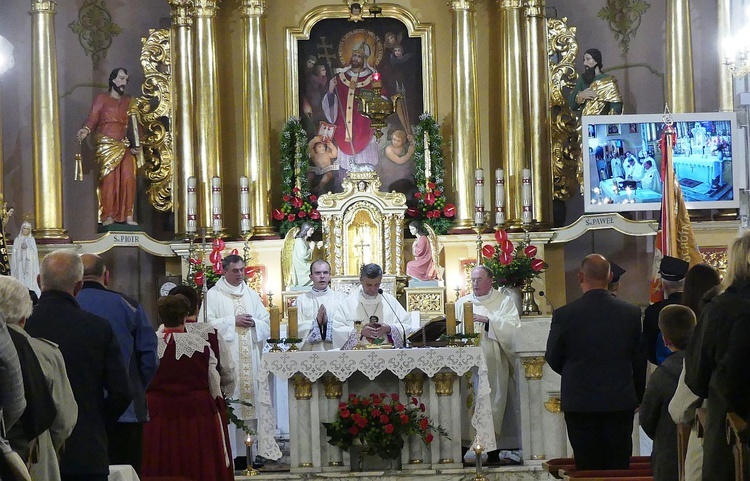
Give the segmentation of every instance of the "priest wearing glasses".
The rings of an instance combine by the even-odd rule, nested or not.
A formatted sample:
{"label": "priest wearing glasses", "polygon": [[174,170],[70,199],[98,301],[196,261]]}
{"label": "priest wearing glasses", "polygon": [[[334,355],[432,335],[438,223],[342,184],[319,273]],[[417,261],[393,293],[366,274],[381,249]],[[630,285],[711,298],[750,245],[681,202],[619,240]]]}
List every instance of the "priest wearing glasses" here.
{"label": "priest wearing glasses", "polygon": [[382,268],[376,264],[365,264],[360,271],[360,284],[341,304],[334,315],[333,336],[333,348],[351,349],[358,343],[354,321],[359,320],[364,322],[361,334],[363,343],[391,343],[394,347],[399,348],[405,345],[404,341],[410,333],[410,316],[393,295],[384,292],[380,287],[383,274]]}

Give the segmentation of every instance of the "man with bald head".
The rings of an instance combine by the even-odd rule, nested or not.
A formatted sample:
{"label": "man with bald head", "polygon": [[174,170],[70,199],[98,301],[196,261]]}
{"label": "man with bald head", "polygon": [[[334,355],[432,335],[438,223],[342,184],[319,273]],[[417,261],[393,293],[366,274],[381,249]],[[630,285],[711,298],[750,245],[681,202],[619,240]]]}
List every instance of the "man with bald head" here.
{"label": "man with bald head", "polygon": [[108,321],[98,316],[82,310],[74,296],[82,289],[84,267],[80,258],[73,250],[61,249],[48,254],[42,262],[39,276],[42,293],[38,303],[25,325],[26,332],[34,337],[42,337],[57,344],[62,354],[70,383],[78,408],[78,421],[66,443],[60,461],[61,481],[106,481],[109,474],[106,425],[117,421],[132,399],[130,385],[116,337]]}
{"label": "man with bald head", "polygon": [[590,254],[582,262],[578,277],[583,293],[582,297],[554,311],[547,344],[546,361],[553,370],[561,375],[561,408],[564,413],[570,442],[573,448],[577,469],[628,469],[632,448],[632,437],[634,413],[642,398],[645,386],[645,356],[639,349],[641,330],[640,309],[614,296],[607,288],[611,280],[610,263],[600,254]]}
{"label": "man with bald head", "polygon": [[155,374],[158,366],[157,339],[154,329],[145,311],[138,301],[130,298],[121,293],[108,289],[110,282],[110,273],[101,257],[93,254],[82,254],[81,258],[84,267],[83,278],[83,286],[76,299],[83,310],[105,318],[110,324],[119,344],[125,368],[128,372],[133,393],[133,401],[117,422],[107,428],[110,464],[122,464],[131,465],[140,475],[142,460],[142,441],[143,425],[148,419],[145,391]]}

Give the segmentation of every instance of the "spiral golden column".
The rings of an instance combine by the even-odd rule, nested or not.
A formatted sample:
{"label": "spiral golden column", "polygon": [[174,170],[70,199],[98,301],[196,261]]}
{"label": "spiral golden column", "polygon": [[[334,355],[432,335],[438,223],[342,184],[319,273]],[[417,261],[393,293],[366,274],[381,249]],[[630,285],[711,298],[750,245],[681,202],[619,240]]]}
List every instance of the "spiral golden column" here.
{"label": "spiral golden column", "polygon": [[270,122],[269,115],[267,54],[265,28],[266,2],[262,0],[242,0],[240,8],[244,33],[243,46],[245,53],[243,60],[245,65],[243,79],[242,106],[243,134],[243,158],[250,171],[245,173],[250,178],[251,212],[253,227],[253,237],[267,237],[276,235],[270,223],[271,190],[270,151]]}
{"label": "spiral golden column", "polygon": [[667,52],[667,90],[665,98],[672,113],[694,112],[695,108],[691,38],[690,4],[689,0],[667,0],[666,28]]}
{"label": "spiral golden column", "polygon": [[527,71],[528,90],[529,136],[528,152],[531,164],[533,217],[537,222],[537,228],[545,229],[552,226],[552,206],[553,184],[552,177],[550,108],[549,101],[549,61],[547,44],[548,40],[547,23],[545,12],[546,0],[527,0],[524,8],[526,33]]}
{"label": "spiral golden column", "polygon": [[[734,93],[733,78],[728,68],[722,62],[718,66],[719,70],[718,75],[719,111],[730,112],[734,110]],[[731,32],[731,23],[730,0],[717,0],[717,16],[718,26],[717,31],[721,34]]]}
{"label": "spiral golden column", "polygon": [[175,232],[177,236],[185,233],[187,218],[187,179],[195,175],[193,119],[194,112],[193,63],[192,0],[168,0],[171,10],[172,19],[171,28],[173,121],[174,160],[173,171],[173,204],[175,223]]}
{"label": "spiral golden column", "polygon": [[32,0],[31,5],[32,31],[32,124],[35,218],[36,227],[35,236],[38,242],[45,243],[67,242],[69,239],[63,226],[63,210],[62,177],[59,103],[54,19],[57,0]]}
{"label": "spiral golden column", "polygon": [[474,212],[474,171],[481,166],[480,155],[478,109],[476,62],[475,42],[476,38],[474,16],[475,0],[451,0],[449,3],[452,14],[453,43],[452,47],[453,63],[452,82],[453,140],[453,182],[456,199],[456,216],[453,227],[454,230],[469,230],[473,222]]}
{"label": "spiral golden column", "polygon": [[522,8],[523,0],[498,0],[500,30],[505,33],[501,38],[500,53],[500,141],[500,163],[491,167],[504,167],[506,178],[506,217],[511,226],[520,227],[523,209],[521,194],[522,180],[522,170],[530,163],[525,138],[526,129],[529,124],[529,116],[525,109],[527,93],[525,79],[527,75],[524,69],[525,45],[523,35]]}
{"label": "spiral golden column", "polygon": [[198,183],[199,228],[204,228],[210,233],[212,224],[211,213],[211,181],[213,176],[221,177],[221,159],[220,142],[221,136],[219,94],[217,75],[216,36],[214,28],[218,0],[194,0],[195,50],[195,94],[194,125],[195,153]]}

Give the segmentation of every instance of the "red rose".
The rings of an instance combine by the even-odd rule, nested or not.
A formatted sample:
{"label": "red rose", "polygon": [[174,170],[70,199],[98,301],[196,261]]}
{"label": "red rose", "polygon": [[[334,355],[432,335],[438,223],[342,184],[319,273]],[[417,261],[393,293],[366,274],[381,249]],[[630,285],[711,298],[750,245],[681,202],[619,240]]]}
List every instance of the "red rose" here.
{"label": "red rose", "polygon": [[287,194],[284,194],[282,198],[284,202],[287,202],[291,200],[291,196]]}
{"label": "red rose", "polygon": [[434,439],[434,438],[433,434],[430,433],[429,432],[425,438],[425,442],[428,444],[430,444]]}
{"label": "red rose", "polygon": [[361,428],[365,428],[367,424],[367,419],[363,417],[359,419],[358,419],[356,423]]}
{"label": "red rose", "polygon": [[420,421],[419,425],[422,430],[426,430],[428,426],[428,419],[423,417]]}
{"label": "red rose", "polygon": [[427,184],[427,187],[430,189],[434,189],[436,188],[436,184],[432,182],[431,182]]}
{"label": "red rose", "polygon": [[339,406],[340,409],[348,407],[346,406],[348,405],[344,402],[341,402],[340,401]]}
{"label": "red rose", "polygon": [[401,424],[407,424],[409,420],[409,419],[408,415],[404,414],[401,414],[400,417]]}
{"label": "red rose", "polygon": [[359,405],[359,399],[356,397],[355,396],[352,400],[352,404],[356,406],[357,405]]}
{"label": "red rose", "polygon": [[223,239],[218,238],[213,240],[212,245],[212,249],[214,250],[223,251],[225,247],[225,243]]}
{"label": "red rose", "polygon": [[382,408],[384,412],[389,413],[393,412],[392,411],[392,407],[390,405],[386,404],[384,404]]}
{"label": "red rose", "polygon": [[314,208],[310,214],[310,218],[314,220],[320,219],[320,213],[316,210]]}
{"label": "red rose", "polygon": [[533,259],[531,262],[531,267],[535,272],[539,272],[543,270],[545,268],[545,264],[543,260],[539,259]]}
{"label": "red rose", "polygon": [[496,241],[500,246],[508,237],[506,231],[500,229],[496,231],[494,235]]}
{"label": "red rose", "polygon": [[394,427],[392,424],[388,424],[384,427],[384,431],[386,434],[390,434],[394,432]]}
{"label": "red rose", "polygon": [[390,419],[388,415],[384,414],[383,414],[379,416],[379,419],[382,424],[386,424],[388,423]]}
{"label": "red rose", "polygon": [[398,401],[399,397],[400,396],[396,393],[392,393],[391,396],[391,397],[394,401]]}
{"label": "red rose", "polygon": [[298,217],[301,218],[305,218],[307,216],[306,212],[302,211],[299,211],[298,213]]}
{"label": "red rose", "polygon": [[278,221],[283,220],[283,219],[285,215],[280,209],[277,208],[273,210],[272,214],[274,219]]}
{"label": "red rose", "polygon": [[197,286],[203,286],[204,282],[204,273],[201,271],[195,273],[194,277],[194,281]]}
{"label": "red rose", "polygon": [[425,412],[426,411],[426,407],[424,403],[420,403],[419,408],[421,412]]}
{"label": "red rose", "polygon": [[514,247],[513,242],[508,239],[507,239],[501,244],[503,252],[510,254],[514,251]]}
{"label": "red rose", "polygon": [[314,195],[310,195],[309,199],[311,203],[312,202],[316,202],[317,201],[318,197]]}
{"label": "red rose", "polygon": [[527,257],[532,258],[537,254],[537,247],[533,245],[529,245],[524,249],[524,253]]}
{"label": "red rose", "polygon": [[340,416],[342,419],[346,419],[350,417],[351,414],[349,410],[347,409],[342,409],[340,412]]}
{"label": "red rose", "polygon": [[353,426],[348,429],[349,433],[353,435],[357,435],[359,431],[359,430],[357,426]]}
{"label": "red rose", "polygon": [[434,190],[434,193],[436,197],[438,197],[443,193],[439,190]]}
{"label": "red rose", "polygon": [[512,258],[509,254],[505,252],[501,252],[499,256],[499,260],[502,265],[508,265],[512,262]]}
{"label": "red rose", "polygon": [[366,398],[365,398],[361,400],[361,405],[364,406],[368,406],[370,404],[370,400]]}
{"label": "red rose", "polygon": [[430,192],[428,192],[425,197],[425,203],[429,205],[433,205],[435,203],[435,199],[436,199],[434,194]]}
{"label": "red rose", "polygon": [[291,222],[295,220],[296,218],[297,217],[293,214],[288,214],[287,219],[287,220]]}
{"label": "red rose", "polygon": [[447,217],[450,218],[454,216],[456,212],[456,208],[455,205],[451,204],[446,204],[446,205],[443,210],[443,214]]}
{"label": "red rose", "polygon": [[420,199],[422,198],[422,194],[421,192],[417,192],[413,194],[413,197],[416,199]]}
{"label": "red rose", "polygon": [[351,399],[352,399],[356,398],[356,394],[349,394],[348,398]]}
{"label": "red rose", "polygon": [[380,405],[381,403],[381,399],[376,395],[374,395],[373,398],[373,405]]}
{"label": "red rose", "polygon": [[487,244],[482,247],[482,255],[487,258],[492,258],[495,254],[496,250],[495,249],[492,245]]}
{"label": "red rose", "polygon": [[395,406],[395,410],[398,412],[402,412],[405,410],[405,406],[403,404],[399,403]]}
{"label": "red rose", "polygon": [[294,187],[292,190],[293,193],[299,193],[300,191],[301,190],[297,187]]}
{"label": "red rose", "polygon": [[381,392],[379,395],[379,396],[381,399],[385,399],[387,396],[388,395],[384,392]]}
{"label": "red rose", "polygon": [[[377,409],[373,409],[371,413],[373,417],[380,417],[382,413],[381,412],[381,411]],[[375,401],[373,401],[373,404],[375,404]]]}
{"label": "red rose", "polygon": [[418,406],[419,402],[417,398],[416,397],[412,397],[411,402],[412,400],[412,404],[416,406],[417,404]]}

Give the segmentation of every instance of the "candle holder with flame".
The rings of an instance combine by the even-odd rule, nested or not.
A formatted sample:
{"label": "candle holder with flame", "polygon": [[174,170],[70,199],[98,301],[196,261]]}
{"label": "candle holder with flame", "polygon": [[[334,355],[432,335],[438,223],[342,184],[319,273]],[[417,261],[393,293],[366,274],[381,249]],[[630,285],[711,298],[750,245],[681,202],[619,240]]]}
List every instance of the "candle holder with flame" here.
{"label": "candle holder with flame", "polygon": [[244,442],[246,447],[246,455],[247,469],[243,473],[243,475],[248,476],[256,476],[260,474],[259,471],[253,468],[252,448],[254,441],[252,434],[248,433]]}
{"label": "candle holder with flame", "polygon": [[352,349],[357,350],[364,350],[365,348],[362,343],[361,340],[362,334],[362,330],[364,326],[362,320],[356,320],[355,319],[354,324],[356,330],[357,342],[356,346]]}
{"label": "candle holder with flame", "polygon": [[476,467],[476,473],[472,480],[473,481],[486,481],[489,479],[482,474],[483,469],[482,462],[482,454],[484,449],[481,444],[476,444],[473,448],[475,453]]}
{"label": "candle holder with flame", "polygon": [[387,126],[386,119],[389,116],[395,111],[395,103],[403,96],[399,95],[394,96],[390,101],[381,95],[382,86],[380,78],[380,74],[376,72],[373,75],[372,90],[361,89],[359,95],[360,113],[364,116],[370,119],[370,124],[374,131],[374,134],[379,141],[383,134],[382,129]]}

